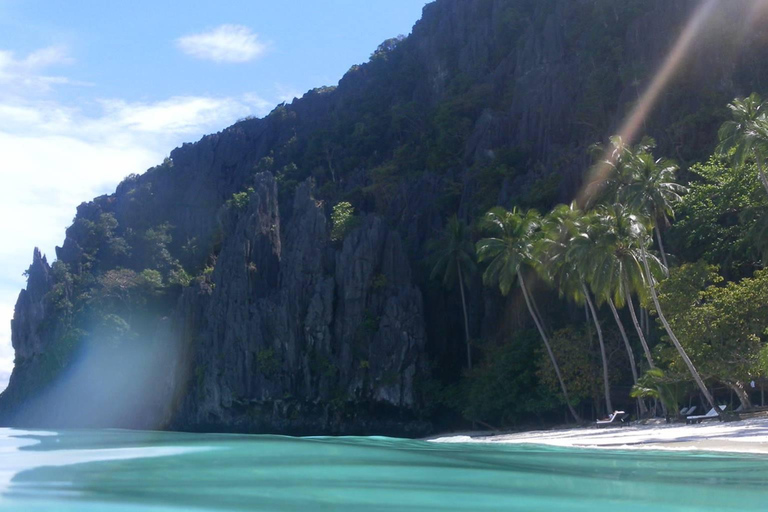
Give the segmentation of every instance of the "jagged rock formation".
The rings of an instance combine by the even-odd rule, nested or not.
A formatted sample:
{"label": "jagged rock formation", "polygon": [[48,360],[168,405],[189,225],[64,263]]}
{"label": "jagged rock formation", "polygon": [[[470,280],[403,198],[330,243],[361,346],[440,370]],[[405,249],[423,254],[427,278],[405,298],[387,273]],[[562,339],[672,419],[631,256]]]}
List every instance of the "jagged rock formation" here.
{"label": "jagged rock formation", "polygon": [[50,273],[50,267],[45,256],[41,256],[40,250],[34,249],[33,262],[27,272],[28,276],[27,288],[20,293],[12,322],[12,344],[18,358],[23,359],[28,359],[45,352],[46,344],[41,332],[33,328],[45,320],[47,313],[44,298],[52,286],[52,277]]}
{"label": "jagged rock formation", "polygon": [[[428,5],[409,38],[384,42],[366,65],[353,67],[336,88],[317,89],[262,119],[250,119],[173,151],[168,162],[122,182],[114,193],[81,205],[52,268],[36,250],[26,290],[19,297],[12,326],[17,362],[8,390],[0,396],[0,424],[141,427],[297,433],[422,433],[431,429],[424,394],[429,378],[457,374],[462,361],[460,321],[456,302],[428,286],[424,246],[453,212],[468,220],[495,204],[545,207],[574,196],[588,162],[586,147],[610,135],[642,92],[683,25],[702,1],[526,0],[438,0]],[[645,129],[659,140],[661,151],[686,163],[707,156],[728,100],[768,85],[768,66],[757,65],[766,52],[765,22],[745,31],[740,21],[752,2],[735,0],[723,3],[716,19],[693,48]],[[472,335],[492,338],[502,334],[502,299],[475,286],[469,294]],[[342,199],[352,202],[359,212],[358,226],[339,243],[330,241],[329,210]]]}
{"label": "jagged rock formation", "polygon": [[[294,433],[358,433],[372,431],[414,435],[427,431],[428,425],[416,416],[421,403],[416,381],[426,378],[425,331],[421,292],[411,283],[411,273],[399,234],[374,215],[365,216],[338,248],[331,241],[323,203],[314,198],[312,179],[297,187],[290,221],[282,225],[275,180],[271,173],[256,174],[243,209],[223,210],[220,220],[224,235],[210,279],[185,287],[168,317],[152,324],[152,339],[139,345],[104,348],[92,343],[73,358],[72,377],[56,380],[36,396],[22,390],[18,379],[44,372],[47,340],[58,340],[54,334],[41,339],[41,327],[51,316],[52,270],[37,250],[27,290],[21,293],[14,322],[14,340],[20,365],[3,403],[12,423],[72,426],[121,426],[156,428],[163,425],[181,429],[231,430]],[[110,391],[106,393],[88,388],[99,383]],[[79,243],[67,238],[77,254],[82,254]],[[114,376],[124,371],[128,360],[133,367],[128,374]],[[105,405],[117,399],[118,411]]]}
{"label": "jagged rock formation", "polygon": [[[179,427],[216,429],[228,424],[244,430],[268,430],[276,428],[283,432],[352,432],[385,427],[389,416],[383,415],[376,426],[376,409],[409,411],[419,404],[414,381],[424,375],[424,324],[420,291],[411,284],[409,265],[398,234],[385,226],[381,219],[370,215],[345,239],[339,251],[331,245],[324,206],[313,197],[311,181],[297,187],[291,220],[281,233],[276,182],[270,173],[258,174],[245,211],[226,220],[225,230],[229,233],[219,255],[210,285],[185,290],[175,320],[183,325],[182,336],[193,338],[190,355],[195,379],[174,425]],[[343,408],[332,408],[334,401],[347,402]],[[357,404],[367,404],[361,411]]]}

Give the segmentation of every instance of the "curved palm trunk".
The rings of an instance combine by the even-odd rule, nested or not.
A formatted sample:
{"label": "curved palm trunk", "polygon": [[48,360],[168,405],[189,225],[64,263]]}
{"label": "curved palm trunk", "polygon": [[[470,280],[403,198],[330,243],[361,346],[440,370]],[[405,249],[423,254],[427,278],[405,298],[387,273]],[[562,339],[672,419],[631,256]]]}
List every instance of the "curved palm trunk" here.
{"label": "curved palm trunk", "polygon": [[662,259],[663,264],[665,268],[665,274],[668,278],[669,274],[669,266],[666,254],[664,248],[660,232],[657,226],[654,230]]}
{"label": "curved palm trunk", "polygon": [[518,278],[528,310],[534,321],[542,339],[552,363],[568,408],[575,421],[579,423],[582,421],[580,417],[571,404],[565,384],[555,357],[550,345],[548,338],[544,330],[540,320],[535,313],[532,303],[532,297],[530,297],[523,277],[519,272]]}
{"label": "curved palm trunk", "polygon": [[465,335],[468,369],[470,370],[472,369],[472,365],[471,348],[469,331],[468,326],[468,319],[467,310],[464,287],[463,280],[463,276],[460,264],[457,259],[457,265],[460,289],[461,293],[462,304],[464,321]]}
{"label": "curved palm trunk", "polygon": [[631,295],[628,289],[626,291],[626,297],[628,308],[630,312],[633,323],[637,332],[643,348],[646,359],[651,369],[655,368],[652,356],[642,329],[638,321]]}
{"label": "curved palm trunk", "polygon": [[594,305],[592,301],[588,290],[584,282],[582,282],[582,288],[585,294],[586,300],[589,306],[596,327],[601,353],[603,370],[604,390],[605,399],[608,415],[614,410],[612,404],[610,393],[609,371],[608,368],[607,358],[601,326],[600,326]]}
{"label": "curved palm trunk", "polygon": [[551,336],[551,333],[548,327],[549,326],[544,325],[543,316],[540,311],[535,300],[534,300],[532,296],[531,295],[531,300],[533,309],[535,313],[539,319],[542,324],[542,326],[547,334]]}
{"label": "curved palm trunk", "polygon": [[752,404],[749,395],[745,389],[744,385],[741,381],[735,380],[737,381],[726,381],[725,383],[728,387],[732,389],[737,396],[743,409],[748,410],[752,408]]}
{"label": "curved palm trunk", "polygon": [[667,333],[684,362],[701,392],[709,404],[719,416],[720,412],[713,398],[691,360],[677,338],[670,326],[661,309],[647,257],[644,248],[641,252],[644,267],[648,281],[652,298],[658,315]]}
{"label": "curved palm trunk", "polygon": [[[627,335],[620,318],[618,312],[612,299],[608,297],[608,303],[618,327],[626,348],[633,376],[633,381],[636,385],[638,381],[638,374],[635,357]],[[642,399],[638,398],[638,404],[641,414],[644,415],[648,412]]]}

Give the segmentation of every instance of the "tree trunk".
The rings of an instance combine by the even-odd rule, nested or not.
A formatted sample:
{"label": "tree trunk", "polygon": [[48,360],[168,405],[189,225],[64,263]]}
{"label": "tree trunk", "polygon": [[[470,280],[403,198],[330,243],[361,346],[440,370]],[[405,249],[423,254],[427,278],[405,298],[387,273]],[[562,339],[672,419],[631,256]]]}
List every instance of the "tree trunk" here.
{"label": "tree trunk", "polygon": [[740,402],[743,409],[748,410],[752,408],[751,400],[747,392],[744,387],[743,383],[739,381],[728,381],[724,383],[734,391]]}
{"label": "tree trunk", "polygon": [[[608,299],[608,303],[618,327],[626,348],[633,376],[634,385],[638,383],[638,374],[635,357],[630,343],[614,303],[610,296]],[[643,399],[639,398],[637,400],[641,415],[645,416],[647,412]]]}
{"label": "tree trunk", "polygon": [[665,269],[665,274],[668,278],[669,274],[669,266],[662,240],[660,231],[657,226],[654,230],[656,235],[657,241],[662,259]]}
{"label": "tree trunk", "polygon": [[655,368],[652,355],[641,327],[639,323],[635,312],[631,294],[627,288],[626,294],[627,305],[631,315],[632,320],[641,342],[647,362],[648,362],[651,369]]}
{"label": "tree trunk", "polygon": [[647,339],[650,335],[650,321],[649,314],[648,310],[642,307],[642,304],[640,308],[642,319],[644,332]]}
{"label": "tree trunk", "polygon": [[661,309],[656,291],[653,277],[651,273],[646,254],[643,248],[641,254],[646,275],[649,285],[652,298],[658,315],[667,333],[684,362],[701,392],[715,412],[720,416],[720,411],[713,398],[691,360],[677,338],[670,326]]}
{"label": "tree trunk", "polygon": [[608,364],[602,331],[597,315],[588,290],[584,282],[582,282],[582,288],[585,294],[586,300],[589,306],[596,327],[601,353],[603,369],[604,391],[607,410],[607,414],[611,414],[614,410],[612,404],[610,393],[610,388]]}
{"label": "tree trunk", "polygon": [[459,283],[460,287],[464,320],[465,336],[467,356],[468,368],[470,371],[472,368],[471,348],[469,331],[467,310],[463,280],[463,276],[460,264],[457,259],[456,265],[457,264]]}
{"label": "tree trunk", "polygon": [[534,301],[532,296],[531,295],[532,302],[532,306],[534,311],[542,325],[545,331],[548,335],[551,335],[548,328],[544,323],[543,315],[541,314],[539,309],[535,300]]}
{"label": "tree trunk", "polygon": [[571,414],[577,423],[581,423],[582,420],[571,404],[568,394],[567,389],[561,374],[560,370],[546,334],[539,319],[536,315],[532,303],[533,298],[529,296],[522,273],[518,273],[518,278],[522,292],[530,314],[531,315],[543,341],[554,368],[557,377],[568,408]]}

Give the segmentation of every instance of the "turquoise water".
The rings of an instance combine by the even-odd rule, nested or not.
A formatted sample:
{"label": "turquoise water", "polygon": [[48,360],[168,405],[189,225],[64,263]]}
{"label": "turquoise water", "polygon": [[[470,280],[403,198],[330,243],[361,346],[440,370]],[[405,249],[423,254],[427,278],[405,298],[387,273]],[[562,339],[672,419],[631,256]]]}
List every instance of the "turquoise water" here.
{"label": "turquoise water", "polygon": [[223,511],[594,511],[768,511],[768,457],[693,453],[623,452],[487,445],[443,444],[385,438],[307,438],[113,431],[28,432],[0,428],[0,511]]}

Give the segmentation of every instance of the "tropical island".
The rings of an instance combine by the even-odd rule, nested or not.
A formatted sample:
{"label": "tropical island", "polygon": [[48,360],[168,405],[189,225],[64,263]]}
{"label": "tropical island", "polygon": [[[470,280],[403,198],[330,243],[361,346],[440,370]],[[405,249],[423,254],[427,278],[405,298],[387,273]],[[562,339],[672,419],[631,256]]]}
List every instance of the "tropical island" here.
{"label": "tropical island", "polygon": [[752,2],[536,2],[520,0],[439,0],[427,5],[411,35],[384,41],[365,64],[353,66],[337,86],[319,88],[261,118],[246,118],[221,132],[173,150],[162,164],[125,179],[113,193],[81,204],[53,263],[36,249],[12,323],[16,362],[10,385],[0,397],[0,425],[22,427],[106,427],[249,433],[424,436],[447,430],[525,430],[565,424],[590,426],[620,410],[633,422],[682,420],[684,415],[729,420],[761,415],[768,367],[768,177],[768,116],[765,24]]}

